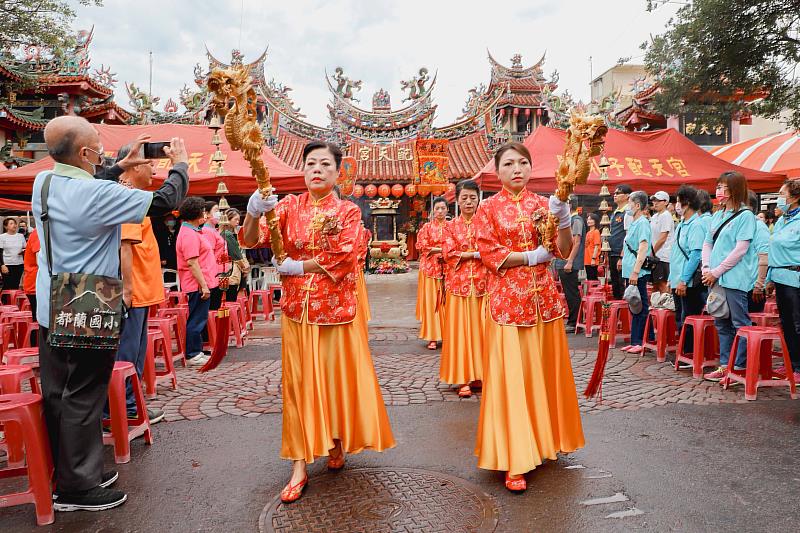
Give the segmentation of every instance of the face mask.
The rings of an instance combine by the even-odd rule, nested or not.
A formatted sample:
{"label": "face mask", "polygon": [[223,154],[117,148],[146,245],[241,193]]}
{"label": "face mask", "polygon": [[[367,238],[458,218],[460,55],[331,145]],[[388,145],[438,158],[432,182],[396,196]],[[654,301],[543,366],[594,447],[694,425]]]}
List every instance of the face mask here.
{"label": "face mask", "polygon": [[683,214],[683,208],[681,204],[680,203],[676,203],[675,206],[675,211],[678,216],[682,216]]}
{"label": "face mask", "polygon": [[782,210],[786,210],[787,205],[787,201],[785,197],[779,196],[777,200],[776,206]]}
{"label": "face mask", "polygon": [[216,225],[218,224],[218,217],[214,216],[210,216],[208,220],[211,224]]}
{"label": "face mask", "polygon": [[632,207],[628,206],[625,209],[625,214],[631,216],[631,217],[634,216],[635,212],[635,211]]}
{"label": "face mask", "polygon": [[165,224],[167,227],[171,229],[175,227],[175,221],[173,220],[169,220],[171,221],[166,221]]}
{"label": "face mask", "polygon": [[715,195],[716,200],[721,204],[723,204],[727,202],[729,198],[729,196],[725,194],[718,190]]}

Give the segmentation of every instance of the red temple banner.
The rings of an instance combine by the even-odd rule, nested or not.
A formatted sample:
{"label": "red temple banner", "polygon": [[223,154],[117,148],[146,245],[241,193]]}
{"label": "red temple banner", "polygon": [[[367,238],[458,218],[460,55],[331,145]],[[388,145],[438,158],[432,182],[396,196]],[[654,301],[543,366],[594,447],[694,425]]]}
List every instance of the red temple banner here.
{"label": "red temple banner", "polygon": [[357,162],[354,156],[344,156],[340,166],[340,172],[337,180],[337,184],[339,187],[342,194],[346,196],[350,196],[353,193],[355,181],[355,176],[357,168]]}
{"label": "red temple banner", "polygon": [[439,194],[446,192],[449,181],[449,170],[448,149],[449,141],[445,139],[418,139],[415,143],[415,148],[418,172],[416,180],[418,191],[424,194],[428,192]]}

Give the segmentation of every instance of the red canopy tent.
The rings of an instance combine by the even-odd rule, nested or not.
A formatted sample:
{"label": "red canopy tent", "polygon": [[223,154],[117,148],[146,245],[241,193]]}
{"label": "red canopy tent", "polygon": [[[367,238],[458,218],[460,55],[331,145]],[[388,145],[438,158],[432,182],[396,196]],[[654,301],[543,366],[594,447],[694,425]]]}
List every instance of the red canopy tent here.
{"label": "red canopy tent", "polygon": [[[215,148],[211,143],[212,131],[204,126],[170,124],[129,126],[99,124],[95,126],[107,155],[114,156],[121,146],[131,142],[140,134],[147,133],[153,142],[169,140],[173,137],[180,137],[184,139],[189,157],[190,195],[214,195],[221,178],[216,176],[211,160]],[[223,179],[232,195],[249,195],[257,187],[247,162],[238,151],[233,151],[222,133],[222,143],[219,148],[227,158],[223,165],[226,173]],[[33,163],[11,170],[0,172],[0,192],[6,194],[27,195],[31,194],[34,177],[41,171],[52,169],[53,161],[49,156]],[[272,184],[280,194],[305,191],[303,173],[286,164],[265,147],[261,156],[269,170]],[[153,189],[157,188],[166,177],[170,164],[168,159],[158,159],[156,163],[156,174],[153,181]]]}
{"label": "red canopy tent", "polygon": [[[633,132],[610,130],[607,135],[605,153],[611,165],[608,169],[608,185],[609,189],[621,183],[627,183],[635,190],[643,190],[649,194],[662,190],[674,194],[680,185],[687,184],[713,192],[717,177],[723,172],[731,170],[739,171],[747,177],[749,187],[756,192],[772,192],[778,190],[785,177],[781,174],[763,172],[734,165],[710,154],[672,128],[650,132]],[[565,131],[546,127],[539,127],[523,141],[533,156],[533,175],[527,187],[533,192],[551,194],[556,188],[555,173],[564,149]],[[491,159],[475,177],[482,190],[497,191],[502,188]],[[601,184],[597,163],[595,159],[587,184],[576,187],[576,194],[597,194]]]}
{"label": "red canopy tent", "polygon": [[6,198],[0,198],[0,209],[6,210],[23,211],[31,211],[31,203],[27,201],[23,201],[10,199]]}

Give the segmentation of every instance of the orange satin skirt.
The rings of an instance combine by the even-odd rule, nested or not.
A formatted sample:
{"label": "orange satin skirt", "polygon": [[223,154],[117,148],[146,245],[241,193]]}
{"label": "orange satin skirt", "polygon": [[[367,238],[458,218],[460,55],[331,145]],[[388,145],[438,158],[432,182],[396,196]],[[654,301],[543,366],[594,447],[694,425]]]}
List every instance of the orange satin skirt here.
{"label": "orange satin skirt", "polygon": [[357,273],[356,285],[357,295],[357,311],[364,315],[365,322],[371,321],[371,314],[367,288],[363,271],[359,269]]}
{"label": "orange satin skirt", "polygon": [[482,372],[483,342],[485,330],[484,325],[484,311],[483,307],[485,296],[460,297],[447,292],[444,311],[444,323],[443,340],[440,365],[440,381],[451,384],[467,384],[473,381],[482,379]]}
{"label": "orange satin skirt", "polygon": [[357,453],[365,449],[380,451],[393,447],[395,442],[374,369],[366,337],[355,322],[341,325],[310,325],[304,315],[302,323],[295,322],[283,315],[281,320],[282,332],[282,365],[283,425],[281,458],[293,460],[302,459],[311,464],[318,456],[327,456],[334,445],[333,439],[339,439],[346,453]]}
{"label": "orange satin skirt", "polygon": [[422,319],[422,314],[424,295],[424,287],[423,278],[425,277],[421,270],[417,272],[418,274],[417,297],[415,311],[415,316],[416,320],[421,321]]}
{"label": "orange satin skirt", "polygon": [[442,314],[437,306],[437,298],[442,298],[439,295],[442,285],[442,280],[428,277],[420,272],[418,290],[417,311],[418,319],[421,323],[419,338],[428,341],[442,341],[443,318]]}
{"label": "orange satin skirt", "polygon": [[483,371],[483,389],[475,452],[479,468],[509,472],[513,475],[522,474],[532,470],[546,459],[557,459],[557,452],[573,452],[585,444],[564,326],[561,319],[528,327],[497,325],[486,310],[486,348]]}

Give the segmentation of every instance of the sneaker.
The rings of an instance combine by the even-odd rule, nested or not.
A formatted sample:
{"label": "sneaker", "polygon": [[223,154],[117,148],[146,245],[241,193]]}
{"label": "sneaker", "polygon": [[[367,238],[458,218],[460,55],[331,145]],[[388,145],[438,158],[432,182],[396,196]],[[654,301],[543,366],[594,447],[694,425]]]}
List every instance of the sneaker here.
{"label": "sneaker", "polygon": [[204,354],[200,353],[200,354],[194,356],[190,358],[187,358],[187,364],[193,366],[201,366],[208,361],[209,357]]}
{"label": "sneaker", "polygon": [[631,345],[627,345],[619,349],[624,352],[628,352],[633,346]]}
{"label": "sneaker", "polygon": [[715,370],[709,373],[704,374],[704,379],[710,381],[716,382],[720,382],[724,378],[726,374],[726,368],[721,366]]}
{"label": "sneaker", "polygon": [[628,353],[635,354],[641,354],[643,351],[643,347],[640,345],[632,345],[627,351]]}
{"label": "sneaker", "polygon": [[693,364],[684,362],[679,362],[678,365],[678,369],[681,370],[691,369],[693,368]]}
{"label": "sneaker", "polygon": [[92,489],[85,491],[70,493],[59,493],[53,504],[54,511],[67,512],[82,510],[91,511],[101,511],[111,509],[123,504],[127,499],[127,494],[123,492],[98,486]]}
{"label": "sneaker", "polygon": [[[112,485],[117,481],[119,477],[119,473],[113,469],[112,471],[104,472],[101,477],[101,482],[98,486],[102,488],[107,488]],[[53,502],[59,498],[59,493],[55,490],[52,495]]]}
{"label": "sneaker", "polygon": [[150,424],[156,424],[163,420],[165,415],[163,411],[158,409],[147,409],[148,416]]}
{"label": "sneaker", "polygon": [[575,333],[576,327],[573,325],[569,325],[565,326],[565,331],[568,335],[569,334]]}

